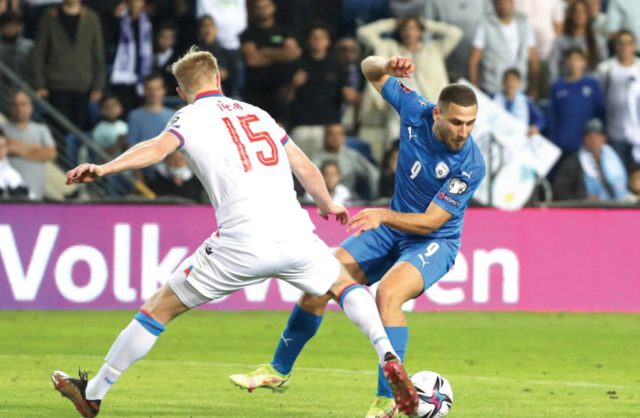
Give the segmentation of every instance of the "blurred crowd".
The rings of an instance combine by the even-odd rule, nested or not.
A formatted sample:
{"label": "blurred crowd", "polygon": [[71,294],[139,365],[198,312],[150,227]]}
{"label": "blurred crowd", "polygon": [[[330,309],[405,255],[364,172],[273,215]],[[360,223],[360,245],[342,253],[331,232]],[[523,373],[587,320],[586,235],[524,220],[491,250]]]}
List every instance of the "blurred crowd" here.
{"label": "blurred crowd", "polygon": [[[262,107],[287,128],[293,139],[319,167],[332,194],[340,204],[392,196],[398,149],[399,117],[363,79],[359,64],[367,54],[410,56],[416,64],[416,74],[406,83],[434,102],[443,87],[464,77],[528,127],[527,135],[543,134],[559,147],[563,154],[548,176],[554,200],[637,201],[640,191],[640,0],[125,0],[0,0],[0,60],[80,129],[87,132],[96,146],[113,155],[162,131],[180,104],[170,65],[193,44],[217,56],[224,93]],[[34,103],[24,91],[11,91],[9,105],[0,110],[0,197],[23,196],[41,200],[45,195],[47,164],[64,151],[69,163],[78,163],[80,146],[73,137],[55,141],[47,125],[33,121]],[[135,173],[136,180],[157,195],[171,195],[202,201],[202,189],[180,153],[174,153],[159,165]],[[137,193],[123,177],[114,176],[106,182],[108,195],[121,196]]]}

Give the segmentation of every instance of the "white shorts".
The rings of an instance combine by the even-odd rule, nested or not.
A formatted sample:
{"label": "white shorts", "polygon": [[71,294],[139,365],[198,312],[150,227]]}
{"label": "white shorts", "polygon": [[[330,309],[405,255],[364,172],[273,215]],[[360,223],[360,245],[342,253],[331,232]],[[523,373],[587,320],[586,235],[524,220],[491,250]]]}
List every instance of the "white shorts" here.
{"label": "white shorts", "polygon": [[256,284],[273,277],[284,281],[307,293],[318,296],[327,293],[340,275],[340,264],[329,247],[312,232],[288,240],[275,243],[250,243],[234,241],[214,236],[206,240],[193,254],[183,261],[169,279],[168,284],[181,301],[190,308],[221,298],[250,285]]}

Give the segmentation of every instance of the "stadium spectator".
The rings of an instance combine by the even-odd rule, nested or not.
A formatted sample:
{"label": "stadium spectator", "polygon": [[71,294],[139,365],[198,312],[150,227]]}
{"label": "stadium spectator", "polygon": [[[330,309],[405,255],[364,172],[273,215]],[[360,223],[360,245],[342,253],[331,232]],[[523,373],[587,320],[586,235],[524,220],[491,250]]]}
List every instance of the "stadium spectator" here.
{"label": "stadium spectator", "polygon": [[[398,19],[384,19],[358,28],[358,39],[366,46],[372,49],[375,55],[384,56],[408,56],[412,57],[416,66],[416,70],[411,79],[407,80],[407,84],[419,91],[427,100],[436,101],[440,92],[449,82],[448,75],[445,64],[446,57],[451,53],[462,38],[462,30],[452,25],[434,21],[424,21],[416,17]],[[375,90],[371,85],[367,83],[362,100],[361,112],[384,111],[383,118],[386,122],[386,138],[391,138],[398,133],[400,122],[400,116]],[[423,41],[425,34],[435,37],[430,40]],[[392,38],[385,37],[384,33],[393,34]]]}
{"label": "stadium spectator", "polygon": [[527,135],[530,136],[540,133],[545,127],[545,119],[543,114],[539,107],[528,97],[522,92],[523,81],[520,72],[516,69],[508,69],[503,76],[503,87],[502,92],[496,94],[493,99],[494,101],[527,126]]}
{"label": "stadium spectator", "polygon": [[[24,79],[31,80],[32,63],[30,62],[31,56],[31,52],[33,45],[33,41],[22,36],[23,28],[23,20],[20,15],[12,14],[0,17],[0,61],[1,61]],[[0,79],[0,90],[4,83]]]}
{"label": "stadium spectator", "polygon": [[[607,17],[608,31],[611,37],[615,37],[616,33],[623,29],[629,30],[637,40],[640,35],[640,2],[636,0],[609,0],[607,7]],[[637,48],[636,52],[640,52]]]}
{"label": "stadium spectator", "polygon": [[88,128],[88,100],[96,103],[100,100],[105,82],[104,48],[100,21],[94,12],[81,4],[81,0],[64,0],[60,6],[54,6],[46,11],[38,27],[33,53],[33,85],[40,97],[47,98],[54,107],[79,127],[83,129]]}
{"label": "stadium spectator", "polygon": [[178,196],[198,202],[201,200],[202,186],[197,178],[188,166],[184,156],[181,152],[175,151],[167,156],[164,161],[156,165],[156,174],[149,184],[150,188],[159,196]]}
{"label": "stadium spectator", "polygon": [[[341,183],[342,178],[339,166],[337,162],[331,160],[327,160],[321,165],[320,169],[326,186],[334,203],[342,205],[348,204],[352,197],[352,193],[345,185]],[[312,196],[307,192],[304,199],[308,202],[313,202]]]}
{"label": "stadium spectator", "polygon": [[550,81],[555,78],[549,74],[549,58],[556,38],[562,31],[563,24],[565,17],[565,5],[563,0],[515,0],[515,9],[528,17],[530,23],[534,33],[540,66],[540,78],[538,84],[538,88],[537,97],[547,97]]}
{"label": "stadium spectator", "polygon": [[324,149],[310,156],[312,160],[317,166],[321,166],[325,161],[330,160],[337,162],[341,172],[344,185],[358,197],[364,199],[369,199],[377,197],[379,180],[380,174],[378,168],[369,161],[361,154],[345,145],[345,134],[344,129],[339,123],[327,125],[325,128],[325,134]]}
{"label": "stadium spectator", "polygon": [[379,197],[384,197],[391,198],[395,191],[395,180],[397,165],[400,142],[399,140],[395,140],[391,145],[391,147],[385,154],[383,158],[382,170],[381,172],[379,190]]}
{"label": "stadium spectator", "polygon": [[10,163],[21,175],[26,183],[29,190],[29,197],[34,200],[41,200],[44,196],[46,177],[46,163],[57,158],[55,142],[48,127],[43,124],[30,121],[33,113],[33,106],[30,98],[25,92],[19,91],[11,96],[11,109],[9,121],[2,127],[8,140]]}
{"label": "stadium spectator", "polygon": [[177,84],[171,72],[171,65],[179,58],[180,52],[177,48],[176,41],[177,32],[175,27],[169,23],[165,23],[160,26],[156,32],[155,41],[155,50],[153,66],[155,72],[159,72],[163,75],[166,88],[170,95],[177,95],[176,90]]}
{"label": "stadium spectator", "polygon": [[107,95],[102,98],[100,105],[100,111],[101,119],[92,131],[92,137],[96,145],[103,149],[110,154],[119,154],[127,148],[126,143],[128,128],[127,123],[121,119],[123,115],[123,109],[118,97],[111,95]]}
{"label": "stadium spectator", "polygon": [[468,62],[471,51],[473,37],[480,20],[488,13],[493,13],[493,9],[491,0],[427,0],[425,8],[425,15],[426,19],[447,23],[458,27],[463,30],[463,37],[461,41],[451,54],[447,57],[446,66],[451,81],[456,81],[460,78],[469,78],[468,71]]}
{"label": "stadium spectator", "polygon": [[315,23],[309,29],[305,52],[299,63],[299,68],[294,75],[291,84],[291,93],[293,97],[290,114],[291,134],[300,148],[308,155],[313,155],[323,147],[325,125],[340,123],[340,114],[342,102],[357,96],[357,92],[347,86],[344,72],[333,57],[329,53],[331,46],[330,28],[325,23]]}
{"label": "stadium spectator", "polygon": [[615,37],[615,56],[598,65],[597,75],[603,87],[606,109],[607,133],[611,145],[618,153],[627,166],[632,160],[632,146],[639,140],[630,136],[633,121],[630,116],[635,114],[638,110],[629,108],[630,102],[636,89],[632,87],[640,81],[640,60],[635,56],[636,46],[636,40],[634,34],[627,30],[621,30]]}
{"label": "stadium spectator", "polygon": [[[400,19],[393,18],[380,20],[358,28],[358,39],[367,47],[373,50],[374,54],[381,56],[412,56],[417,69],[412,78],[416,89],[430,101],[436,101],[442,88],[448,84],[449,80],[446,69],[445,60],[462,39],[463,33],[458,27],[437,21],[425,21],[416,17],[409,17]],[[367,94],[380,98],[375,102],[378,109],[383,108],[384,100],[368,88]],[[423,41],[425,34],[433,38],[429,41]],[[391,38],[385,36],[391,34]]]}
{"label": "stadium spectator", "polygon": [[222,47],[219,42],[217,37],[218,29],[213,18],[207,14],[198,18],[198,34],[197,45],[200,50],[209,52],[216,57],[220,71],[220,75],[222,82],[223,91],[227,95],[233,97],[239,93],[232,83],[236,81],[232,78],[239,75],[232,76],[227,68],[229,66],[227,57],[229,52]]}
{"label": "stadium spectator", "polygon": [[4,199],[16,197],[24,197],[28,196],[28,189],[20,173],[11,166],[8,158],[9,148],[7,139],[4,135],[3,131],[0,128],[0,199]]}
{"label": "stadium spectator", "polygon": [[358,27],[362,25],[382,19],[387,18],[391,16],[389,8],[389,0],[342,0],[342,34],[350,36],[354,36]]}
{"label": "stadium spectator", "polygon": [[[131,147],[146,139],[155,137],[162,132],[173,115],[175,111],[165,107],[163,103],[166,92],[162,75],[156,73],[152,73],[144,79],[144,105],[131,111],[128,117],[128,122],[127,145]],[[137,181],[144,183],[156,173],[154,167],[147,167],[143,172],[139,170],[133,171]]]}
{"label": "stadium spectator", "polygon": [[343,15],[342,14],[342,6],[343,0],[274,0],[278,11],[277,16],[278,23],[291,29],[300,44],[304,44],[308,34],[308,30],[315,22],[323,22],[329,27],[331,34],[336,34],[340,33]]}
{"label": "stadium spectator", "polygon": [[628,171],[628,187],[630,194],[630,200],[636,203],[640,202],[640,164],[637,164],[630,167]]}
{"label": "stadium spectator", "polygon": [[493,0],[496,15],[488,14],[483,17],[475,33],[469,60],[469,76],[472,83],[491,95],[500,91],[502,74],[509,68],[515,68],[519,70],[524,80],[530,80],[525,86],[530,93],[535,93],[537,89],[535,84],[539,75],[539,64],[534,35],[526,16],[514,12],[514,5],[513,0]]}
{"label": "stadium spectator", "polygon": [[116,10],[119,23],[119,32],[117,49],[110,79],[110,89],[120,99],[126,113],[140,104],[140,98],[143,94],[143,82],[146,76],[152,72],[153,66],[153,30],[152,23],[145,10],[146,0],[125,0],[126,7],[121,7]]}
{"label": "stadium spectator", "polygon": [[564,158],[578,150],[581,146],[584,129],[589,120],[596,118],[602,119],[604,115],[604,100],[600,84],[597,80],[585,74],[587,64],[586,53],[580,48],[572,48],[567,51],[565,58],[566,71],[565,76],[553,82],[550,92],[550,139],[562,150]]}
{"label": "stadium spectator", "polygon": [[[241,75],[244,70],[243,57],[241,51],[241,34],[247,29],[248,17],[247,4],[246,0],[196,0],[196,12],[201,24],[203,16],[210,16],[214,25],[217,35],[213,37],[218,40],[220,46],[224,52],[224,68],[228,78],[224,79],[223,90],[225,94],[232,97],[236,97],[240,95],[242,87],[242,79]],[[218,58],[220,63],[221,54],[210,51]]]}
{"label": "stadium spectator", "polygon": [[360,69],[360,63],[361,59],[359,45],[354,38],[346,37],[339,39],[336,43],[336,56],[339,64],[344,72],[344,76],[346,85],[349,89],[345,90],[348,96],[342,106],[342,118],[341,122],[348,134],[355,134],[358,130],[359,126],[358,119],[358,113],[364,86],[364,78]]}
{"label": "stadium spectator", "polygon": [[563,75],[563,57],[568,50],[575,47],[581,48],[587,52],[587,68],[588,72],[594,72],[600,62],[608,58],[608,50],[606,40],[598,34],[594,33],[591,23],[592,19],[590,14],[590,10],[586,0],[576,0],[568,8],[563,32],[555,41],[549,61],[549,68],[552,81]]}
{"label": "stadium spectator", "polygon": [[301,50],[291,30],[277,24],[275,18],[276,8],[273,0],[255,0],[252,7],[253,19],[248,28],[241,36],[241,48],[246,66],[246,83],[244,93],[245,100],[263,109],[269,113],[277,120],[281,120],[286,117],[286,88],[291,81],[295,68],[295,61],[301,56]]}
{"label": "stadium spectator", "polygon": [[564,161],[553,184],[554,200],[581,200],[585,199],[593,201],[621,201],[627,198],[627,173],[621,160],[614,150],[607,144],[602,121],[593,118],[586,126],[583,139],[583,145],[579,150]]}

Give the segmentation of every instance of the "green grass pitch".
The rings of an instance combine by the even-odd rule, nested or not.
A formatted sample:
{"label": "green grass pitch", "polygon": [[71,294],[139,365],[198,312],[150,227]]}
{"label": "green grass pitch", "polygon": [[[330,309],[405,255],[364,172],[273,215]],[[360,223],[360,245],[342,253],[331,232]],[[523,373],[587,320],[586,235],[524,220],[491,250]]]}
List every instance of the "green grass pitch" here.
{"label": "green grass pitch", "polygon": [[[409,351],[406,364],[409,371],[435,370],[447,377],[453,386],[455,399],[451,417],[498,417],[513,418],[558,417],[640,417],[640,315],[600,314],[480,313],[409,313],[410,332]],[[233,387],[226,378],[230,373],[249,371],[254,365],[269,361],[287,317],[288,312],[224,312],[199,311],[186,314],[170,325],[147,358],[133,366],[114,387],[104,402],[100,417],[363,417],[375,392],[375,354],[363,335],[339,312],[329,313],[316,337],[301,355],[289,391],[283,395],[259,390],[251,395]],[[79,367],[86,368],[93,376],[116,335],[131,320],[132,312],[0,312],[0,417],[78,417],[70,402],[55,393],[49,380],[50,372],[55,368],[74,373]]]}

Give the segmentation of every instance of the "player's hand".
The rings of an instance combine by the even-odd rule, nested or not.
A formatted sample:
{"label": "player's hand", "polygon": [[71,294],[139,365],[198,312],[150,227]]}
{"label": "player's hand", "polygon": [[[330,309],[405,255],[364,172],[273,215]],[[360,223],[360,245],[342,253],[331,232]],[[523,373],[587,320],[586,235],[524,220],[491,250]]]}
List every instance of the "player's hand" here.
{"label": "player's hand", "polygon": [[101,166],[94,164],[88,163],[84,163],[71,170],[67,172],[66,184],[69,185],[76,183],[90,183],[94,181],[99,177],[104,176],[104,170]]}
{"label": "player's hand", "polygon": [[378,228],[383,222],[386,211],[386,209],[364,209],[354,216],[348,223],[347,232],[351,233],[353,232],[355,236],[359,236],[362,232]]}
{"label": "player's hand", "polygon": [[406,78],[410,78],[415,71],[416,67],[411,58],[395,56],[389,58],[385,66],[385,70],[388,74],[392,76]]}
{"label": "player's hand", "polygon": [[349,220],[349,216],[348,211],[343,205],[331,204],[328,208],[324,209],[325,208],[318,208],[318,213],[323,219],[328,220],[330,215],[335,215],[338,222],[343,225],[347,224]]}

